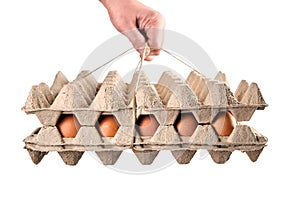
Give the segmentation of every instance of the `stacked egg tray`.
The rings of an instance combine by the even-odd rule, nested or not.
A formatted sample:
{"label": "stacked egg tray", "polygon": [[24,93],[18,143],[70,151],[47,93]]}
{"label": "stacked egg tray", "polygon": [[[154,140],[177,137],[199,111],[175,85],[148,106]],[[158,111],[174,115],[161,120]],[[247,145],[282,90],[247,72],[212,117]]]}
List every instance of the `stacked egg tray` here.
{"label": "stacked egg tray", "polygon": [[[95,152],[104,165],[113,165],[117,161],[123,150],[131,149],[142,164],[151,164],[161,150],[170,150],[179,164],[188,164],[198,149],[207,149],[215,163],[225,163],[229,158],[232,152],[236,150],[245,152],[252,161],[256,161],[267,142],[267,138],[262,135],[254,129],[242,123],[244,121],[249,121],[256,110],[262,110],[267,106],[256,83],[248,84],[245,80],[241,81],[234,95],[230,90],[225,74],[219,72],[215,79],[210,79],[195,71],[191,71],[185,82],[172,72],[167,71],[163,73],[157,83],[151,83],[142,71],[134,73],[131,83],[124,83],[117,71],[110,71],[105,78],[102,83],[98,83],[94,77],[88,71],[82,71],[75,80],[71,82],[59,71],[51,87],[43,83],[32,87],[26,102],[22,110],[29,114],[35,114],[43,126],[24,139],[25,147],[28,151],[34,163],[38,164],[48,152],[56,151],[67,165],[76,165],[85,151]],[[230,112],[238,122],[230,136],[220,136],[211,124],[213,119],[221,112]],[[79,122],[80,127],[75,138],[64,138],[59,131],[57,124],[61,116],[67,114],[73,114]],[[192,114],[198,125],[191,136],[181,136],[173,126],[177,119],[184,113]],[[119,125],[117,132],[114,137],[103,137],[101,132],[95,127],[101,115],[113,115]],[[153,136],[142,136],[139,132],[136,123],[140,116],[154,116],[159,125]]]}

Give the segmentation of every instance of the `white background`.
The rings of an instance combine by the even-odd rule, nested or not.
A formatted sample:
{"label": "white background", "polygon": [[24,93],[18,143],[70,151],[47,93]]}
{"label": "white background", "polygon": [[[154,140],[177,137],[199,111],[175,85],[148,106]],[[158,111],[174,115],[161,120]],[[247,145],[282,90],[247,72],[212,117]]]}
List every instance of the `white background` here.
{"label": "white background", "polygon": [[269,143],[256,163],[252,163],[245,154],[235,151],[225,165],[217,165],[208,157],[202,160],[195,156],[189,165],[174,165],[156,173],[144,175],[129,175],[116,172],[105,167],[93,159],[89,154],[85,154],[76,167],[66,166],[55,152],[49,154],[36,167],[23,147],[22,140],[40,125],[35,116],[27,116],[21,110],[31,86],[42,81],[51,84],[54,76],[59,69],[70,79],[74,78],[86,58],[97,46],[118,33],[111,24],[106,11],[97,0],[53,0],[49,1],[33,0],[0,1],[0,17],[1,29],[0,33],[1,99],[1,132],[0,199],[13,199],[17,198],[32,199],[101,199],[110,198],[121,199],[126,198],[153,199],[162,196],[169,199],[218,199],[265,199],[276,198],[299,199],[299,166],[299,108],[298,69],[300,65],[300,33],[299,22],[300,16],[298,0],[226,0],[193,1],[174,0],[170,1],[144,0],[142,2],[160,11],[167,19],[167,28],[181,33],[192,39],[204,48],[219,69],[226,73],[234,90],[239,80],[244,79],[258,83],[269,106],[266,110],[256,112],[249,124],[269,138]]}

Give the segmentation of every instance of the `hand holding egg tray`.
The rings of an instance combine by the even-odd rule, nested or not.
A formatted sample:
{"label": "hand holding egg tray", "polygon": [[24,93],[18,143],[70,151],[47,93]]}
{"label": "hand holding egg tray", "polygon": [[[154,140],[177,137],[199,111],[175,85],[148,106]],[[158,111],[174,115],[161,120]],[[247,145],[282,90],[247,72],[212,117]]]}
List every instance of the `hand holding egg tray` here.
{"label": "hand holding egg tray", "polygon": [[[160,150],[171,150],[174,157],[181,164],[188,164],[198,149],[207,149],[215,163],[225,163],[235,149],[245,152],[252,161],[256,161],[267,142],[268,139],[249,126],[239,123],[243,121],[248,121],[256,110],[264,109],[267,105],[264,100],[256,83],[249,84],[242,80],[233,96],[228,86],[225,75],[220,71],[214,80],[206,78],[196,71],[192,71],[185,82],[170,72],[164,72],[157,84],[150,83],[146,76],[143,72],[135,73],[130,84],[124,83],[117,71],[110,71],[102,83],[98,83],[92,75],[87,72],[81,72],[74,81],[69,82],[61,72],[57,74],[53,84],[50,88],[44,83],[32,87],[23,110],[28,114],[32,113],[36,115],[43,126],[24,139],[25,145],[34,163],[38,164],[49,151],[57,151],[65,163],[69,165],[76,165],[85,151],[95,151],[104,164],[108,165],[115,164],[124,149],[132,149],[139,160],[143,164],[151,164]],[[229,131],[229,136],[222,136],[219,125],[213,124],[221,113],[234,117],[238,123],[234,125],[234,129]],[[73,137],[65,137],[60,127],[64,117],[72,115],[80,127]],[[115,133],[104,134],[101,130],[101,123],[104,117],[110,118],[110,122]],[[188,123],[192,124],[186,134],[184,128],[180,128],[180,121],[183,115],[189,116]],[[135,92],[134,88],[138,81],[138,88]]]}

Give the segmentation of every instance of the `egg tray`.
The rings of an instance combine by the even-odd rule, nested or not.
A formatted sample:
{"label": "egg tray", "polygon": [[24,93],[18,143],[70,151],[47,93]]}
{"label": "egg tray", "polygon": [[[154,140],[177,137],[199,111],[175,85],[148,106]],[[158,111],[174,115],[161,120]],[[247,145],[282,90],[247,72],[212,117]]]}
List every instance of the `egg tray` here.
{"label": "egg tray", "polygon": [[[250,127],[239,122],[248,121],[256,110],[262,110],[267,106],[257,85],[253,83],[249,85],[246,81],[241,81],[234,95],[230,90],[224,73],[219,72],[215,79],[209,79],[197,72],[192,71],[185,82],[171,72],[164,72],[157,84],[152,84],[142,71],[134,74],[132,81],[128,84],[123,82],[119,74],[115,71],[109,72],[102,83],[98,83],[89,72],[85,71],[80,73],[74,81],[69,82],[63,74],[59,72],[50,88],[44,83],[32,87],[24,107],[22,109],[28,114],[35,113],[43,126],[24,139],[25,145],[34,163],[38,164],[49,151],[57,151],[67,165],[76,165],[85,151],[95,151],[104,164],[115,164],[124,149],[132,149],[139,160],[142,164],[151,164],[160,150],[170,150],[178,163],[185,164],[190,161],[198,149],[207,149],[215,163],[223,163],[227,161],[234,150],[245,151],[252,161],[256,160],[267,142],[266,138]],[[239,123],[229,137],[218,136],[213,126],[208,125],[217,114],[229,110]],[[78,120],[81,126],[75,138],[63,138],[55,125],[62,114],[74,114]],[[192,113],[199,124],[191,137],[180,136],[174,128],[174,123],[179,113]],[[113,115],[120,125],[116,135],[111,138],[101,136],[95,125],[100,116],[107,114]],[[152,137],[141,136],[134,126],[140,115],[153,115],[160,125]]]}

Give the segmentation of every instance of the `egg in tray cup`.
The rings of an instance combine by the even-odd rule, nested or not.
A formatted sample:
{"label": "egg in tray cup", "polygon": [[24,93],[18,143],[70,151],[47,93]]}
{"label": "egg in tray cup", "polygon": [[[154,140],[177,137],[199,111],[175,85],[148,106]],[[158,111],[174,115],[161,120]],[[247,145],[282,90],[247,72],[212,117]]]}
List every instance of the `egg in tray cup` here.
{"label": "egg in tray cup", "polygon": [[70,82],[62,73],[58,72],[51,87],[44,83],[32,87],[27,98],[25,105],[22,109],[26,114],[35,114],[43,126],[38,128],[31,134],[24,139],[25,147],[34,163],[38,164],[48,152],[56,151],[67,165],[76,165],[85,151],[94,151],[104,165],[114,165],[124,150],[132,149],[141,164],[148,165],[152,163],[161,150],[169,150],[179,164],[188,164],[198,149],[207,149],[214,162],[221,164],[226,162],[234,150],[245,152],[252,162],[256,161],[267,142],[267,138],[251,127],[242,123],[244,121],[249,121],[256,110],[262,110],[267,106],[257,84],[253,83],[249,84],[245,81],[241,81],[235,92],[231,92],[224,73],[219,72],[214,79],[207,78],[199,72],[192,69],[185,81],[176,74],[170,71],[163,72],[156,83],[151,82],[144,71],[140,69],[135,71],[129,83],[124,82],[118,71],[109,71],[101,83],[97,82],[91,71],[81,71],[76,79]]}

